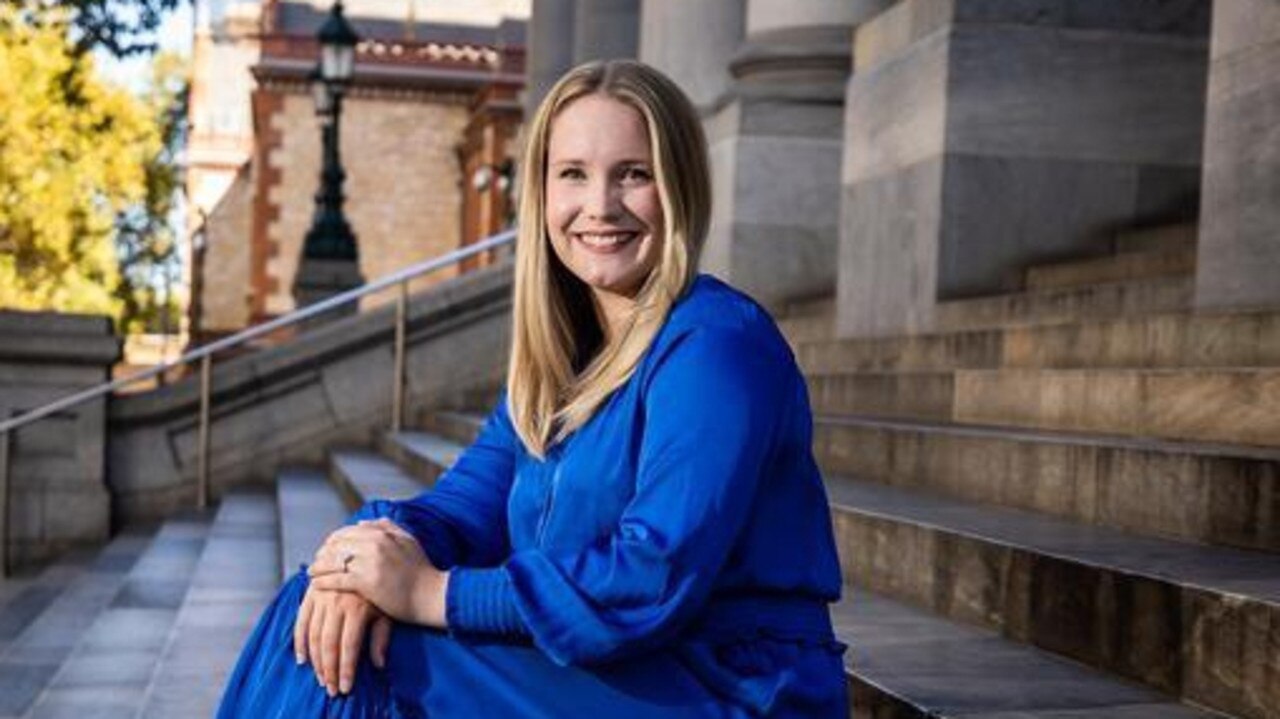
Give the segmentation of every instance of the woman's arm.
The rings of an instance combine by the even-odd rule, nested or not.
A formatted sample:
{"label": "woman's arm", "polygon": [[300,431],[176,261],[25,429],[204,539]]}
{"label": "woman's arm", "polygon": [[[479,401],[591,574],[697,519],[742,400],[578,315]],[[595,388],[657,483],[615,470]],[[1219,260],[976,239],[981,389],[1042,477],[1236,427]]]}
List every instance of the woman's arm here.
{"label": "woman's arm", "polygon": [[417,540],[434,566],[444,570],[458,565],[477,566],[494,566],[510,553],[506,509],[508,495],[514,478],[516,457],[519,441],[509,417],[504,392],[475,441],[438,480],[435,486],[411,499],[398,501],[376,500],[367,503],[351,517],[350,523],[385,518],[404,528]]}
{"label": "woman's arm", "polygon": [[[308,572],[332,575],[312,580],[294,628],[294,648],[299,663],[310,662],[331,693],[349,690],[367,625],[374,629],[370,647],[375,663],[381,665],[390,630],[387,618],[370,611],[373,604],[395,618],[439,625],[443,617],[444,588],[449,576],[438,569],[465,563],[480,566],[498,564],[509,552],[505,507],[514,472],[517,439],[507,413],[504,394],[474,442],[436,484],[435,488],[406,501],[375,500],[367,503],[349,519],[349,525],[331,534],[317,552]],[[337,571],[350,568],[344,560],[358,542],[365,544],[363,559],[352,574],[332,576]],[[398,542],[399,553],[369,551],[371,536],[380,546],[406,531],[410,546]],[[402,559],[400,571],[369,573],[373,568],[389,566],[386,557]],[[358,578],[369,586],[336,586],[340,580],[353,584]],[[404,580],[412,576],[414,589],[406,597]],[[373,525],[374,520],[390,520],[395,527]],[[337,594],[323,592],[325,588],[357,593]],[[405,603],[411,600],[417,603],[410,612]],[[383,580],[384,574],[398,581]]]}
{"label": "woman's arm", "polygon": [[744,331],[698,327],[676,341],[656,361],[644,390],[645,423],[634,496],[614,530],[583,552],[568,556],[534,550],[518,552],[502,567],[488,570],[460,569],[452,573],[446,607],[449,627],[454,631],[528,635],[555,661],[569,665],[605,660],[667,642],[702,606],[748,516],[763,474],[803,384],[788,353]]}

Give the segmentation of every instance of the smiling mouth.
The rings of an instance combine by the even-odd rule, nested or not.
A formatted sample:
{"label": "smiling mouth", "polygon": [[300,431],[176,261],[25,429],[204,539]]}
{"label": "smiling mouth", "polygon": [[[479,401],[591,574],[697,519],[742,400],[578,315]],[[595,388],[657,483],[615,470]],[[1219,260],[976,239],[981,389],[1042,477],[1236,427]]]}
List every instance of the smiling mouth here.
{"label": "smiling mouth", "polygon": [[574,238],[592,250],[608,252],[615,251],[639,237],[639,232],[617,232],[615,233],[574,233]]}

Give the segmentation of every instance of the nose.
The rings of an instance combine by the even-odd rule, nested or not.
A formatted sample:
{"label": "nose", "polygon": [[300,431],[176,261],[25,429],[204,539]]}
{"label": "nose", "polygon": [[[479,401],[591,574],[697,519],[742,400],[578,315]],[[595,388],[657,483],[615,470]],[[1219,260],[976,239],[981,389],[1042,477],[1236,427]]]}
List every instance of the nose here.
{"label": "nose", "polygon": [[617,188],[614,183],[604,179],[597,179],[587,185],[586,195],[583,199],[583,213],[590,219],[599,219],[603,220],[614,219],[620,215],[620,202]]}

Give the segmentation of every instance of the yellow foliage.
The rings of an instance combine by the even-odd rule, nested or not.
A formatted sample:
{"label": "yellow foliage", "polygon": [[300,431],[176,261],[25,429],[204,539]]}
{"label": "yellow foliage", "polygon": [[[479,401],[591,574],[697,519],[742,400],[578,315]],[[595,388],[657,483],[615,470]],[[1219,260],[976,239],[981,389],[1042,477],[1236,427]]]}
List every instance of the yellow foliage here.
{"label": "yellow foliage", "polygon": [[146,190],[145,164],[160,150],[162,139],[148,107],[128,92],[96,78],[89,55],[77,57],[71,52],[65,27],[36,28],[25,23],[11,8],[0,4],[0,307],[120,315],[120,302],[113,295],[120,281],[119,264],[114,244],[116,215],[143,200]]}

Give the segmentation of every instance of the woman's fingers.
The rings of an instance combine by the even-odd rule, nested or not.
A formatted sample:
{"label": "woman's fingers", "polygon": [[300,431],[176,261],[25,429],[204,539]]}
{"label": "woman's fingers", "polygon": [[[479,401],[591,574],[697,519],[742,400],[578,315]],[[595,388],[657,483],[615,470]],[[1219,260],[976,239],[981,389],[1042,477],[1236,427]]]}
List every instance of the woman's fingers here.
{"label": "woman's fingers", "polygon": [[[378,556],[381,543],[391,541],[381,530],[365,530],[364,532],[350,535],[341,542],[325,546],[318,552],[313,562],[308,569],[308,574],[313,578],[325,575],[344,572],[351,569],[354,563],[359,562],[361,558],[369,559]],[[347,557],[352,557],[349,563]]]}
{"label": "woman's fingers", "polygon": [[329,591],[359,592],[362,586],[358,573],[354,568],[346,572],[340,571],[312,576],[312,585],[318,589]]}
{"label": "woman's fingers", "polygon": [[386,655],[389,645],[392,626],[392,622],[387,616],[379,614],[372,622],[370,642],[370,655],[372,663],[379,669],[385,669],[386,663]]}
{"label": "woman's fingers", "polygon": [[309,626],[314,608],[314,596],[312,591],[309,587],[305,593],[294,624],[293,641],[296,663],[300,665],[308,661],[308,649],[307,645]]}
{"label": "woman's fingers", "polygon": [[321,651],[322,644],[321,639],[325,619],[329,606],[329,602],[317,597],[307,630],[308,636],[308,653],[310,663],[319,686],[324,687],[323,674],[323,659]]}
{"label": "woman's fingers", "polygon": [[341,693],[345,694],[350,692],[354,679],[357,664],[360,657],[369,611],[357,603],[344,602],[342,613],[344,617],[341,633],[338,667],[338,686]]}
{"label": "woman's fingers", "polygon": [[325,615],[325,624],[321,633],[322,676],[324,685],[330,696],[335,695],[338,687],[339,657],[345,614],[338,606],[331,606]]}

